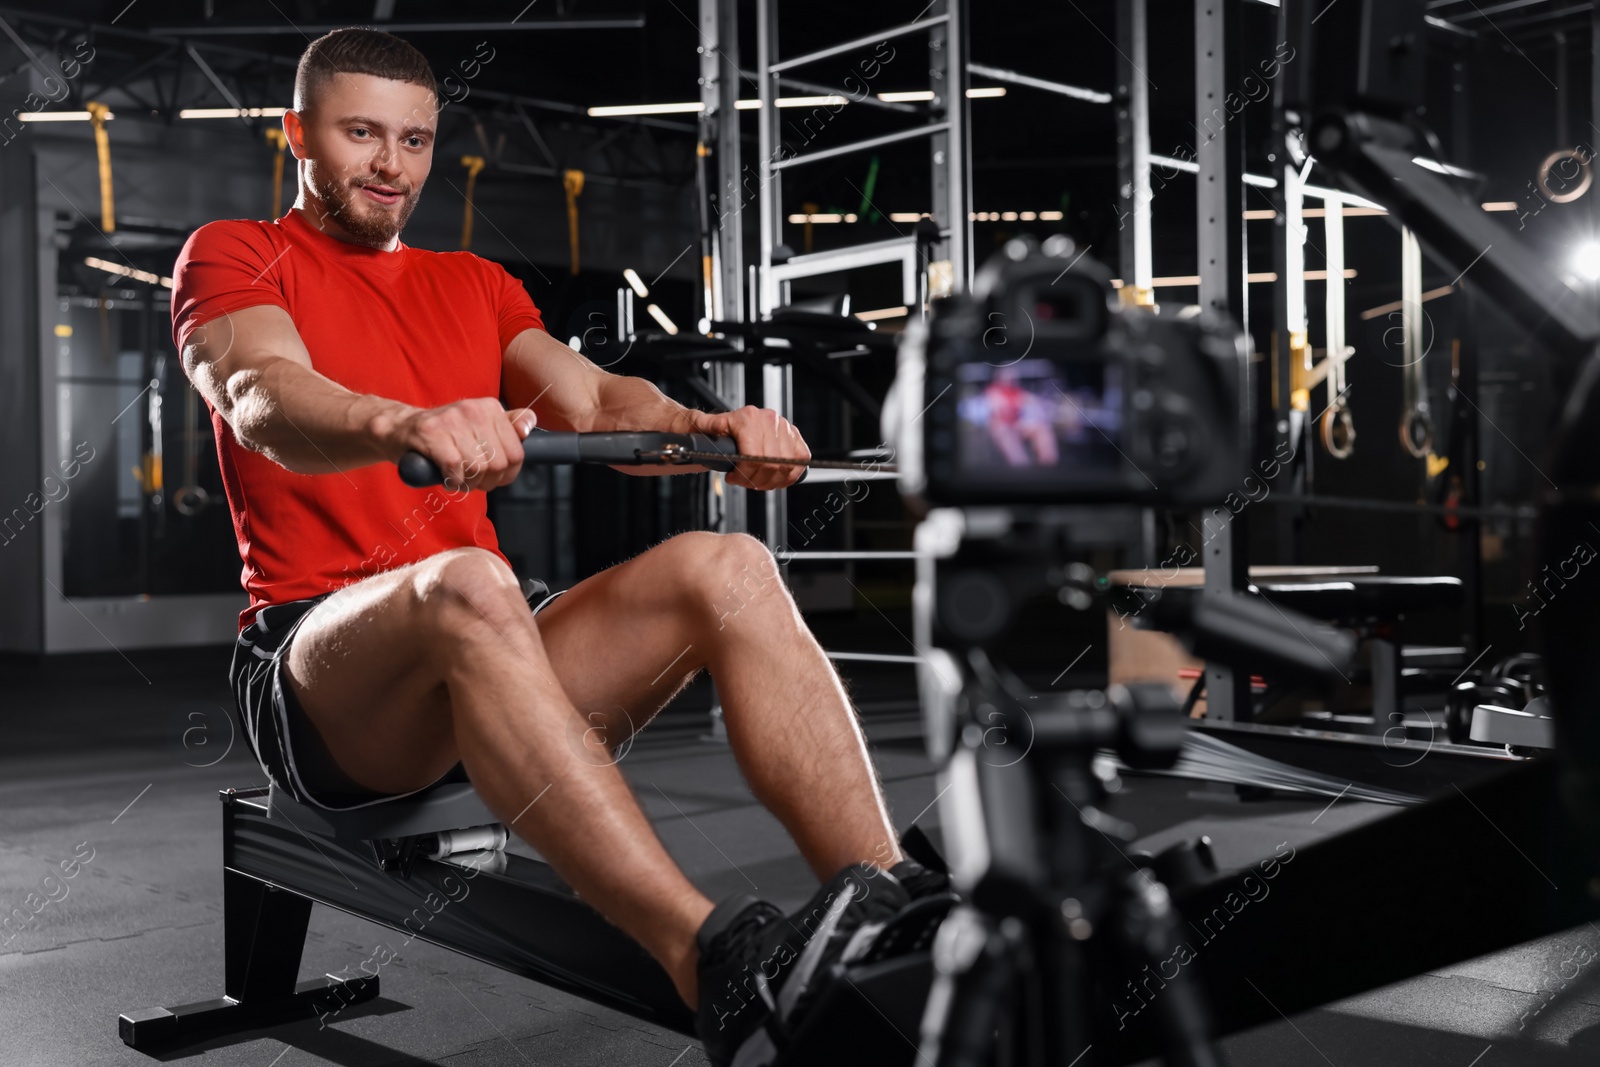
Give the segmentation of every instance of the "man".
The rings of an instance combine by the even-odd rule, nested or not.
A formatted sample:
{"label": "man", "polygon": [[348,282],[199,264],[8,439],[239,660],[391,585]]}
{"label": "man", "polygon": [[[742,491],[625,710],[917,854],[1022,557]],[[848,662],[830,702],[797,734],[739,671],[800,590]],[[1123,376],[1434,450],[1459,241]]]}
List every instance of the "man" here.
{"label": "man", "polygon": [[1049,402],[1020,384],[1020,373],[1013,364],[998,369],[995,379],[986,386],[983,396],[987,404],[986,427],[992,440],[1011,467],[1054,466],[1058,460],[1054,428],[1050,420],[1051,413]]}
{"label": "man", "polygon": [[[251,606],[243,614],[231,678],[252,747],[273,782],[308,804],[349,808],[424,789],[461,763],[484,802],[598,910],[656,957],[692,1009],[713,1064],[782,1044],[772,999],[830,903],[848,899],[837,934],[813,950],[837,959],[852,931],[895,915],[911,897],[945,891],[944,880],[903,857],[857,722],[835,673],[795,608],[766,548],[749,536],[683,533],[530,609],[488,523],[484,493],[518,476],[522,438],[537,424],[561,430],[662,430],[732,436],[746,453],[808,457],[800,432],[768,409],[709,414],[676,405],[645,380],[606,373],[547,334],[526,291],[501,268],[467,253],[425,253],[398,240],[430,170],[438,107],[427,60],[398,37],[349,28],[310,44],[297,69],[294,106],[282,120],[299,172],[299,198],[281,220],[212,222],[192,235],[175,268],[174,338],[193,383],[209,404]],[[796,920],[749,896],[712,906],[668,857],[614,762],[622,745],[702,669],[711,672],[724,707],[731,748],[754,793],[786,826],[823,888]],[[407,489],[393,464],[409,449],[431,457],[450,478],[445,489]],[[729,474],[731,484],[771,491],[796,481],[797,467],[759,466]],[[738,612],[727,611],[732,582],[740,582]]]}

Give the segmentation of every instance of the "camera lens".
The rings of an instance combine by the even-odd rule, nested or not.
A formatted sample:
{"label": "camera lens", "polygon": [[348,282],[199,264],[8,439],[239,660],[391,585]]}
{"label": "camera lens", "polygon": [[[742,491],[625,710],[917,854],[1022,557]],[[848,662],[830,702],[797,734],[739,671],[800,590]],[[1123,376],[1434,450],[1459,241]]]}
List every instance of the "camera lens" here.
{"label": "camera lens", "polygon": [[1173,470],[1182,466],[1188,459],[1190,452],[1190,435],[1183,426],[1169,422],[1164,425],[1159,433],[1156,444],[1156,458],[1159,465],[1168,470]]}

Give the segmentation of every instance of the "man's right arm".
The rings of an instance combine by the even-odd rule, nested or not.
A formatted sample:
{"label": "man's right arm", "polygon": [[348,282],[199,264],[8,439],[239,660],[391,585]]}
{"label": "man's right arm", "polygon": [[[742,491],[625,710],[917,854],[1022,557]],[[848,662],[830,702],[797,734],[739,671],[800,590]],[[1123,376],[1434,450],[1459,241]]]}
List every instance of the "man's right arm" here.
{"label": "man's right arm", "polygon": [[195,387],[229,425],[240,444],[299,474],[331,473],[398,459],[412,448],[432,458],[446,474],[472,488],[490,489],[514,479],[522,461],[521,439],[533,426],[532,412],[507,413],[496,398],[466,400],[427,410],[382,397],[356,393],[317,372],[289,314],[277,305],[258,305],[218,316],[191,330],[181,354],[184,368]]}

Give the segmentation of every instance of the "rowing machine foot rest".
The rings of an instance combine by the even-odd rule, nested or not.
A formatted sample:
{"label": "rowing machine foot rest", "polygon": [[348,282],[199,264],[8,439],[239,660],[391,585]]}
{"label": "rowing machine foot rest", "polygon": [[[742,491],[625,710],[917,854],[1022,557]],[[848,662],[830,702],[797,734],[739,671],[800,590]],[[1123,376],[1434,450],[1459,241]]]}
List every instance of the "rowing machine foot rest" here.
{"label": "rowing machine foot rest", "polygon": [[913,1067],[924,1010],[932,982],[932,952],[924,950],[845,970],[844,979],[831,982],[773,1067],[836,1067],[841,1064],[871,1063],[878,1067]]}
{"label": "rowing machine foot rest", "polygon": [[186,1043],[211,1035],[230,1034],[299,1019],[310,1019],[376,998],[379,991],[379,977],[375,975],[343,979],[330,975],[298,983],[291,994],[240,1001],[225,997],[168,1008],[159,1007],[124,1013],[118,1019],[119,1035],[125,1044],[142,1052]]}

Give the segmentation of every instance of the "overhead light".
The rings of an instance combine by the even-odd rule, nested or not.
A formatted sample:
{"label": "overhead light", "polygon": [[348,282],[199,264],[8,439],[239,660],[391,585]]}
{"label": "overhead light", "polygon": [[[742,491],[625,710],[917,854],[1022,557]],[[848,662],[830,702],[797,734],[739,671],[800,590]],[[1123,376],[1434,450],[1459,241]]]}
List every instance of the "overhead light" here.
{"label": "overhead light", "polygon": [[[24,112],[16,114],[20,122],[48,122],[89,121],[91,115],[86,111],[56,111],[54,112]],[[114,113],[108,112],[104,115],[107,120],[116,118]]]}
{"label": "overhead light", "polygon": [[[884,102],[930,102],[934,97],[933,90],[917,90],[915,91],[903,91],[885,92],[877,94],[878,99]],[[991,98],[1004,97],[1008,91],[1003,87],[976,87],[967,89],[966,94],[967,99]]]}
{"label": "overhead light", "polygon": [[[815,106],[836,106],[846,104],[850,102],[847,97],[834,94],[827,95],[806,97],[778,98],[776,102],[778,108],[806,107]],[[759,109],[759,100],[751,102]]]}
{"label": "overhead light", "polygon": [[1579,245],[1572,257],[1571,265],[1578,274],[1589,281],[1595,281],[1600,280],[1600,243],[1590,240]]}
{"label": "overhead light", "polygon": [[679,331],[676,325],[657,304],[652,303],[647,306],[647,311],[668,335],[676,335]]}
{"label": "overhead light", "polygon": [[[1390,303],[1367,309],[1359,313],[1359,318],[1365,322],[1381,316],[1404,310],[1404,301],[1395,301]],[[1425,303],[1450,294],[1456,291],[1455,286],[1451,284],[1422,293],[1421,301]]]}
{"label": "overhead light", "polygon": [[864,311],[856,313],[855,317],[859,320],[869,322],[903,317],[909,315],[909,308],[905,306],[898,306]]}
{"label": "overhead light", "polygon": [[[778,98],[776,102],[778,108],[833,106],[839,106],[850,102],[847,97],[836,95],[819,95],[799,97]],[[735,107],[739,110],[759,110],[762,102],[758,99],[736,100]]]}
{"label": "overhead light", "polygon": [[[1354,205],[1345,205],[1342,211],[1343,218],[1387,215],[1387,211],[1379,207]],[[1502,202],[1485,202],[1480,205],[1485,212],[1506,212],[1518,210],[1517,202],[1504,201]],[[1244,212],[1246,220],[1273,219],[1276,213],[1271,209],[1249,209]],[[1303,218],[1321,218],[1326,216],[1326,210],[1322,208],[1307,208],[1302,211]]]}
{"label": "overhead light", "polygon": [[[1197,275],[1156,277],[1150,280],[1150,286],[1155,288],[1170,287],[1198,287],[1201,278]],[[1247,275],[1247,281],[1253,284],[1276,282],[1277,276],[1276,272],[1252,272]],[[1305,280],[1311,281],[1326,280],[1326,270],[1310,270],[1303,273]],[[1358,272],[1351,268],[1346,268],[1343,273],[1344,278],[1355,278]],[[1113,279],[1111,283],[1114,289],[1123,287],[1124,283],[1121,279]]]}
{"label": "overhead light", "polygon": [[638,274],[631,268],[626,268],[622,273],[629,285],[639,298],[644,299],[649,297],[649,291]]}
{"label": "overhead light", "polygon": [[[676,103],[611,105],[589,107],[586,112],[591,117],[621,117],[666,114],[692,114],[704,111],[704,102],[680,102]],[[826,107],[842,106],[851,102],[849,97],[837,94],[790,97],[779,97],[776,102],[777,108]],[[922,91],[878,94],[879,99],[886,102],[928,101],[934,97],[931,89]],[[970,88],[966,95],[970,98],[991,98],[1005,96],[1005,87]],[[741,99],[734,102],[737,110],[758,110],[762,107],[760,99]],[[237,117],[238,112],[227,109],[211,109],[227,113],[194,117]],[[265,113],[272,109],[250,109],[252,114],[258,110]]]}
{"label": "overhead light", "polygon": [[[978,222],[1017,221],[1060,221],[1064,216],[1061,211],[976,211],[969,213],[969,220]],[[786,217],[789,224],[822,224],[853,223],[859,221],[856,213],[793,213]],[[915,223],[925,219],[931,219],[932,215],[926,212],[892,212],[887,217],[891,223]]]}
{"label": "overhead light", "polygon": [[704,105],[699,102],[680,103],[619,105],[591,107],[586,110],[589,117],[609,117],[688,113],[696,113],[703,110]]}
{"label": "overhead light", "polygon": [[242,118],[259,118],[263,117],[274,118],[282,117],[287,109],[283,107],[269,107],[265,108],[193,108],[180,110],[179,119],[219,119]]}
{"label": "overhead light", "polygon": [[[701,113],[704,109],[704,102],[683,102],[677,103],[598,106],[587,108],[587,114],[591,117],[617,117],[647,115]],[[849,103],[849,98],[837,95],[820,95],[796,97],[778,98],[776,102],[778,108],[837,106]],[[735,107],[739,110],[759,110],[762,104],[759,99],[736,100]]]}
{"label": "overhead light", "polygon": [[112,274],[151,284],[159,284],[169,289],[173,287],[173,279],[94,257],[86,257],[84,263],[88,266]]}

